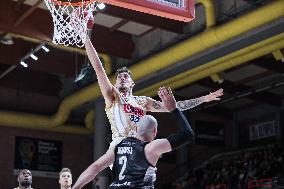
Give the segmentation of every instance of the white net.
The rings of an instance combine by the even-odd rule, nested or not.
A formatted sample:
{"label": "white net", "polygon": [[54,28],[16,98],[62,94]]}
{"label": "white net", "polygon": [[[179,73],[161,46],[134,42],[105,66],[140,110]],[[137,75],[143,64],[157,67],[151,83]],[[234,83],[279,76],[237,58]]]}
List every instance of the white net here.
{"label": "white net", "polygon": [[68,2],[64,2],[57,0],[44,0],[47,6],[51,13],[53,19],[54,27],[53,43],[67,46],[71,45],[75,45],[79,47],[83,47],[86,38],[87,28],[87,22],[91,19],[93,11],[96,11],[97,4],[94,0],[89,1],[79,0],[79,2],[75,4],[74,2],[72,5],[71,0],[65,0]]}

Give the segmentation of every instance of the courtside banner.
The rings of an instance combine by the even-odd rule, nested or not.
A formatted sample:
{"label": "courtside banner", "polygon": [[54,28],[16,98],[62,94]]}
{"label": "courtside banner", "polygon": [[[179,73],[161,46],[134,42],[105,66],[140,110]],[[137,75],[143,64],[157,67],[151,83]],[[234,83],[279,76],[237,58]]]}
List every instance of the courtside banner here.
{"label": "courtside banner", "polygon": [[196,142],[198,144],[206,145],[223,146],[225,145],[225,135],[224,124],[222,123],[211,122],[196,120],[195,124]]}
{"label": "courtside banner", "polygon": [[32,170],[33,176],[50,177],[54,177],[58,176],[58,172],[61,170],[62,152],[62,142],[53,140],[46,140],[34,138],[21,137],[15,136],[15,145],[14,168],[15,175],[19,170],[23,169],[27,169]]}

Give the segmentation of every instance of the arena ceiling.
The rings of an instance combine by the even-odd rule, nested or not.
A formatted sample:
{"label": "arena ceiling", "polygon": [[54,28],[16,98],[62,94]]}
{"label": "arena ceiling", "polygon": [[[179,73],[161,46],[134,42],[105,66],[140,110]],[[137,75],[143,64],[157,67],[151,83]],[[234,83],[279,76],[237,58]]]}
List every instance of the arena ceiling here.
{"label": "arena ceiling", "polygon": [[[151,63],[151,58],[156,56],[160,57],[161,64],[176,56],[175,52],[189,53],[181,60],[170,63],[166,66],[150,66],[144,75],[137,76],[136,87],[137,94],[154,96],[158,85],[166,84],[175,89],[175,94],[179,100],[197,97],[219,88],[224,88],[225,95],[220,102],[205,104],[195,110],[230,118],[234,110],[260,103],[266,103],[279,108],[283,102],[284,88],[284,76],[283,41],[284,21],[283,14],[242,33],[211,46],[210,38],[198,41],[204,35],[210,35],[210,30],[216,33],[227,25],[237,23],[239,18],[251,14],[276,2],[280,10],[284,10],[284,2],[265,0],[252,1],[248,0],[198,0],[196,4],[196,19],[190,23],[184,23],[141,13],[108,5],[105,9],[95,13],[95,24],[92,33],[92,40],[99,53],[107,55],[110,59],[110,65],[112,71],[121,66],[133,67]],[[11,113],[13,119],[24,114],[31,116],[52,116],[59,112],[63,101],[69,97],[86,89],[87,85],[78,85],[74,81],[80,72],[82,66],[87,60],[82,49],[57,47],[50,43],[53,31],[52,19],[42,0],[0,0],[0,35],[1,39],[0,48],[0,113]],[[71,109],[64,123],[83,124],[86,115],[93,107],[93,101],[82,101]],[[44,41],[50,49],[50,53],[38,52],[39,60],[35,61],[31,59],[27,60],[29,67],[25,68],[20,65],[20,60]],[[209,23],[207,14],[211,7],[214,11],[215,23]],[[198,43],[204,43],[208,48],[194,52],[194,48],[199,48]],[[264,20],[271,15],[260,14],[255,21]],[[4,44],[8,36],[12,38],[13,44]],[[186,73],[181,82],[174,77]],[[88,83],[96,83],[94,75]],[[178,49],[180,44],[185,44],[182,51]],[[243,54],[238,54],[243,49],[248,48]],[[222,62],[222,58],[234,54],[228,58]],[[191,73],[190,70],[199,69],[203,69]],[[220,63],[220,67],[213,67]],[[225,37],[228,33],[222,33]],[[265,42],[272,38],[276,39]],[[261,49],[266,46],[267,50]]]}

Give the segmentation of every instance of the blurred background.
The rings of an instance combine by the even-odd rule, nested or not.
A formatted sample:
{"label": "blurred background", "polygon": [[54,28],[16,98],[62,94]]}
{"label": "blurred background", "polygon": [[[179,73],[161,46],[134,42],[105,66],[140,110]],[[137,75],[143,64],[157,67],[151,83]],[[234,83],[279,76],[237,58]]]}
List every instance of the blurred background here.
{"label": "blurred background", "polygon": [[[181,149],[163,156],[158,165],[158,175],[156,187],[162,189],[265,188],[276,188],[283,184],[284,72],[284,0],[195,0],[195,19],[188,23],[171,20],[109,5],[94,13],[95,24],[91,34],[91,39],[98,52],[106,70],[112,80],[116,69],[126,66],[133,72],[135,83],[134,94],[148,96],[157,99],[157,88],[164,85],[171,87],[177,100],[185,100],[200,97],[221,88],[225,91],[220,101],[205,103],[185,112],[196,133],[197,138],[196,143],[185,146]],[[33,172],[33,188],[47,189],[59,187],[57,174],[63,166],[72,169],[74,182],[83,170],[96,159],[101,151],[107,148],[111,135],[109,123],[105,116],[104,106],[94,72],[89,65],[84,48],[56,46],[50,42],[53,34],[52,18],[43,0],[0,0],[0,179],[1,188],[12,188],[18,186],[16,176],[19,170],[27,168]],[[158,119],[159,126],[158,137],[166,137],[178,127],[167,113],[150,113]],[[111,174],[107,171],[99,178],[109,178]],[[91,183],[85,188],[93,188]]]}

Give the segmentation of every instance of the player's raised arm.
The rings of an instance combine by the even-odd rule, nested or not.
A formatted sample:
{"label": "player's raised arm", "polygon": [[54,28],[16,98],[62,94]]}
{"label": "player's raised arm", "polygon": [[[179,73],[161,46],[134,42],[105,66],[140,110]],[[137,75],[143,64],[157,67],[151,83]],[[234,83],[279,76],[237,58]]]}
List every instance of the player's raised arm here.
{"label": "player's raised arm", "polygon": [[[220,89],[216,91],[207,95],[203,96],[193,99],[186,100],[177,102],[177,108],[182,111],[183,111],[194,108],[195,107],[205,102],[210,102],[216,100],[220,100],[220,98],[219,97],[223,95],[223,89]],[[156,112],[168,112],[168,110],[163,103],[164,102],[154,100],[154,99],[147,97],[147,101],[146,108],[147,111]]]}
{"label": "player's raised arm", "polygon": [[220,98],[219,97],[223,95],[223,89],[220,89],[216,91],[207,95],[199,97],[200,98],[191,99],[182,101],[178,101],[177,104],[178,109],[182,110],[180,111],[184,111],[190,109],[191,109],[205,102],[210,102],[216,100],[220,100]]}
{"label": "player's raised arm", "polygon": [[72,188],[73,189],[80,189],[95,178],[97,174],[113,163],[115,158],[114,152],[114,148],[110,148],[104,155],[95,162],[92,164],[81,174]]}
{"label": "player's raised arm", "polygon": [[105,71],[97,53],[95,48],[93,46],[88,36],[86,36],[85,46],[88,57],[96,73],[99,85],[103,96],[105,100],[106,106],[107,107],[108,107],[112,104],[114,97],[114,87],[111,83]]}
{"label": "player's raised arm", "polygon": [[194,133],[190,125],[185,117],[181,111],[177,108],[175,99],[170,89],[161,88],[159,91],[159,96],[165,106],[177,120],[180,128],[180,131],[171,135],[164,139],[158,139],[153,141],[147,145],[146,145],[145,149],[146,155],[149,161],[155,165],[159,158],[161,154],[171,151],[193,140],[194,140]]}

